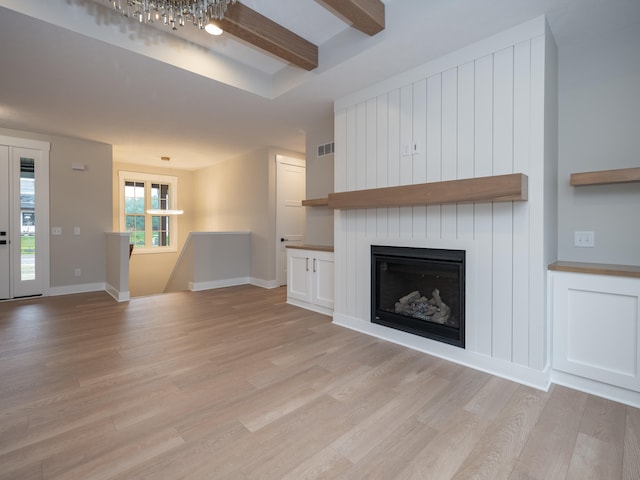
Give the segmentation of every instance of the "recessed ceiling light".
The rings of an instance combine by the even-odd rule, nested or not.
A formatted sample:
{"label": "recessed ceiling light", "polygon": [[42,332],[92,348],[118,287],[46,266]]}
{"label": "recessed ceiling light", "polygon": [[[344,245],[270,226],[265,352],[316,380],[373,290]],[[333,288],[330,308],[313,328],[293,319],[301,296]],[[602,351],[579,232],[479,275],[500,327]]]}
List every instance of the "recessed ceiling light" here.
{"label": "recessed ceiling light", "polygon": [[212,22],[209,23],[204,26],[206,32],[212,35],[218,36],[222,34],[224,32],[223,31],[219,26]]}

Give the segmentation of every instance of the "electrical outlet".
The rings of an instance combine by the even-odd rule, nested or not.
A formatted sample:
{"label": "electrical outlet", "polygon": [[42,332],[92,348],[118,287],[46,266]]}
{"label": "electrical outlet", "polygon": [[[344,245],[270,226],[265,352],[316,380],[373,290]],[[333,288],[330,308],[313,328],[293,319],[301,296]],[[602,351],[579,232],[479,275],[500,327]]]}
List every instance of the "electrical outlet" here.
{"label": "electrical outlet", "polygon": [[80,235],[80,227],[74,227],[74,235]]}
{"label": "electrical outlet", "polygon": [[80,268],[76,268],[74,271],[75,278],[76,277],[80,277],[81,275],[81,270]]}
{"label": "electrical outlet", "polygon": [[574,245],[577,247],[594,247],[595,244],[594,233],[593,231],[575,231],[574,234]]}
{"label": "electrical outlet", "polygon": [[60,227],[52,227],[51,230],[51,235],[55,235],[57,236],[62,235],[62,228]]}

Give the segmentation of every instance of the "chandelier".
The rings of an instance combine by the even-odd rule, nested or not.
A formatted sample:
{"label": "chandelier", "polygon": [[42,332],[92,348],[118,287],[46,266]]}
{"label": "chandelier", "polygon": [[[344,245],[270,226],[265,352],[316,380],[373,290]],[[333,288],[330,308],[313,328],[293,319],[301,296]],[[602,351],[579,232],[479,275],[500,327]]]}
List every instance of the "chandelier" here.
{"label": "chandelier", "polygon": [[[107,0],[115,9],[126,17],[134,18],[141,23],[152,23],[159,22],[176,30],[178,25],[183,26],[190,23],[213,34],[219,34],[223,32],[214,24],[215,20],[222,20],[229,4],[235,4],[237,0]],[[218,28],[219,32],[210,31],[211,26]]]}

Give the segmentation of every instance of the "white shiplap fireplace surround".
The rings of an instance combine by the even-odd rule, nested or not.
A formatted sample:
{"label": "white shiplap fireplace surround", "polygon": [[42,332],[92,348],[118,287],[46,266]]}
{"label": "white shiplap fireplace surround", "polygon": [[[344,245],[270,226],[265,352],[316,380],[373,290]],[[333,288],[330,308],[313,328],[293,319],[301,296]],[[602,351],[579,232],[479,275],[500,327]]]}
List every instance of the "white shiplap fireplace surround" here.
{"label": "white shiplap fireplace surround", "polygon": [[[346,327],[539,388],[548,389],[550,374],[546,278],[547,265],[556,260],[557,85],[556,46],[543,16],[336,101],[335,108],[335,192],[519,173],[528,176],[528,200],[515,202],[432,205],[335,210],[335,323]],[[370,323],[370,245],[457,249],[466,251],[466,348],[463,349]]]}

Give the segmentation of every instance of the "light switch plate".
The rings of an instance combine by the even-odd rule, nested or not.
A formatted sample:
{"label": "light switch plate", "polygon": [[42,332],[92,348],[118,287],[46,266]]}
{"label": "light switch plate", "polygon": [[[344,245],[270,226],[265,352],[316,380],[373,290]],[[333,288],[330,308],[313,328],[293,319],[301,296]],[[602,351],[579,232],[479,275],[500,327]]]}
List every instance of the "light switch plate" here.
{"label": "light switch plate", "polygon": [[575,231],[574,234],[574,245],[577,247],[594,247],[595,243],[594,232],[592,231]]}

